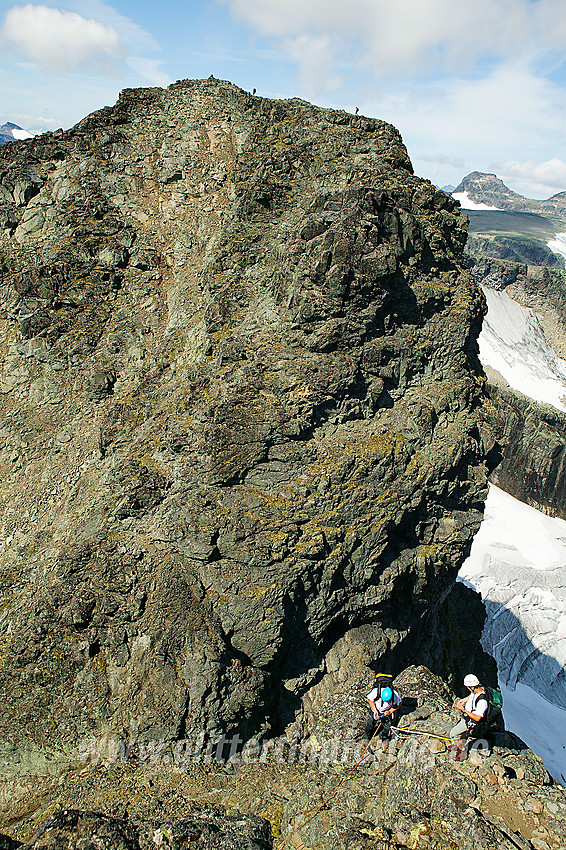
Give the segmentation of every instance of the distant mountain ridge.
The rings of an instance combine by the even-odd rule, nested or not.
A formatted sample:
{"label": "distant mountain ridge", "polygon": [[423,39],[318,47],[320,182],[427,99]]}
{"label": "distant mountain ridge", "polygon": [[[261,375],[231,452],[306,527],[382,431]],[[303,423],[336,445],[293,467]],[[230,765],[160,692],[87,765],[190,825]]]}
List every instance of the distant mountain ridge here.
{"label": "distant mountain ridge", "polygon": [[545,200],[540,200],[527,198],[511,190],[495,174],[485,173],[474,171],[463,178],[452,194],[467,193],[468,198],[478,204],[484,204],[504,210],[561,215],[566,215],[566,191],[561,192]]}
{"label": "distant mountain ridge", "polygon": [[566,230],[566,191],[558,193],[545,201],[527,198],[510,189],[494,174],[472,172],[465,177],[451,194],[462,206],[469,219],[469,234],[465,253],[476,262],[489,258],[551,268],[564,269],[565,255],[562,245],[562,235]]}
{"label": "distant mountain ridge", "polygon": [[0,144],[4,144],[15,141],[32,138],[34,134],[24,129],[12,122],[7,122],[0,127]]}

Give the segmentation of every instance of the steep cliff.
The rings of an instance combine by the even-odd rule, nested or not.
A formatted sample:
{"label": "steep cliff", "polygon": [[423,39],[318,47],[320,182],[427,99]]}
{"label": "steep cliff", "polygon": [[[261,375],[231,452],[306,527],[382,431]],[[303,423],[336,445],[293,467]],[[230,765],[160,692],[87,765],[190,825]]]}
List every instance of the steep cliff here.
{"label": "steep cliff", "polygon": [[[490,369],[484,358],[484,365],[488,373],[489,391],[493,403],[484,409],[503,448],[501,461],[491,476],[491,481],[515,497],[546,512],[564,518],[566,486],[564,465],[566,456],[566,415],[550,403],[543,405],[532,399],[532,383],[525,372],[524,386],[519,382],[511,389],[498,373]],[[525,338],[515,355],[513,343],[509,343],[509,360],[520,361],[521,355],[530,359],[533,370],[539,368],[541,380],[560,379],[561,362],[556,360],[555,352],[563,362],[566,354],[566,276],[564,271],[495,260],[474,258],[471,262],[471,269],[477,281],[490,289],[505,292],[514,302],[531,311],[544,346],[538,351],[527,351],[529,340]],[[526,334],[534,341],[534,327]],[[489,315],[486,324],[491,324]]]}
{"label": "steep cliff", "polygon": [[492,482],[522,501],[552,515],[566,518],[566,416],[548,406],[543,406],[529,401],[506,389],[493,387],[490,391],[495,405],[493,427],[497,429],[505,446],[501,463],[493,473]]}
{"label": "steep cliff", "polygon": [[479,289],[460,261],[467,228],[455,201],[414,175],[398,131],[383,122],[314,107],[299,100],[276,102],[255,98],[227,83],[212,80],[124,92],[115,106],[93,114],[73,128],[0,149],[1,390],[0,651],[1,737],[6,776],[43,770],[46,760],[67,757],[87,738],[116,734],[171,739],[224,730],[248,735],[292,720],[305,692],[326,672],[325,656],[345,635],[354,634],[367,658],[411,660],[449,590],[480,520],[486,489],[485,457],[492,442],[478,420],[483,388],[476,343],[484,308]]}

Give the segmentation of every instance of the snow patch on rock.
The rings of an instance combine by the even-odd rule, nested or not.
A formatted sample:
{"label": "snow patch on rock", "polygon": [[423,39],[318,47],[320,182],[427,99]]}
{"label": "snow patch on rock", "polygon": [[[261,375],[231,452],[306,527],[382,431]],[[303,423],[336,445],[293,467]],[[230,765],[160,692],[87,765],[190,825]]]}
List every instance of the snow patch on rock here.
{"label": "snow patch on rock", "polygon": [[546,243],[547,245],[553,252],[562,256],[566,259],[566,233],[557,233],[554,240],[550,240],[550,241]]}
{"label": "snow patch on rock", "polygon": [[470,198],[468,192],[462,192],[452,193],[452,197],[460,202],[460,204],[463,209],[474,210],[495,211],[499,211],[501,208],[494,206],[487,205],[483,203],[476,203]]}
{"label": "snow patch on rock", "polygon": [[566,362],[559,357],[546,339],[542,326],[535,312],[530,308],[526,308],[509,297],[506,292],[482,286],[487,301],[488,309],[479,339],[479,354],[482,364],[497,370],[512,388],[540,403],[549,404],[566,413]]}
{"label": "snow patch on rock", "polygon": [[29,139],[33,138],[33,134],[25,130],[18,128],[13,128],[11,131],[11,135],[17,140],[22,140]]}

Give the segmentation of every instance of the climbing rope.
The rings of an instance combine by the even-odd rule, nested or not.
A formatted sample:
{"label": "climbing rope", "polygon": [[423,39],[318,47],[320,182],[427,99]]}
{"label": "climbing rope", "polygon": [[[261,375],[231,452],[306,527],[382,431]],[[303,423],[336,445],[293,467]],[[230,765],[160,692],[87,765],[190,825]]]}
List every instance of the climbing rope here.
{"label": "climbing rope", "polygon": [[361,763],[370,747],[375,736],[384,724],[381,721],[374,731],[370,739],[366,744],[360,758],[347,774],[343,778],[329,796],[303,821],[290,832],[282,843],[278,845],[277,850],[283,850],[295,833],[296,833],[317,815],[337,793],[341,786],[350,778]]}
{"label": "climbing rope", "polygon": [[[279,844],[277,850],[282,850],[296,833],[316,816],[336,795],[341,786],[352,776],[365,757],[370,747],[373,740],[382,727],[383,723],[381,721],[373,733],[370,739],[365,746],[361,756],[354,766],[350,770],[342,779],[329,796],[298,825],[289,833],[283,842]],[[433,733],[414,730],[393,726],[389,727],[398,734],[425,736],[445,741],[453,741],[452,737],[444,736],[440,736]]]}
{"label": "climbing rope", "polygon": [[397,727],[392,726],[391,728],[393,729],[398,733],[412,735],[426,736],[440,740],[447,741],[453,741],[453,738],[446,736],[441,736],[428,732],[413,730],[407,728]]}

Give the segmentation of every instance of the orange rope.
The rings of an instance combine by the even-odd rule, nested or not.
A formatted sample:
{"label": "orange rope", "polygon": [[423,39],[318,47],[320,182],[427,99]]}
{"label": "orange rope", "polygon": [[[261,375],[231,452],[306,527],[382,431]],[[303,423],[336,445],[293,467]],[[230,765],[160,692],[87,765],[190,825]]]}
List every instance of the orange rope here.
{"label": "orange rope", "polygon": [[362,755],[346,776],[339,783],[331,794],[300,824],[291,831],[282,843],[278,846],[278,850],[283,850],[293,835],[297,832],[318,814],[337,793],[341,786],[350,778],[362,761],[366,754],[375,736],[383,724],[381,721],[374,731],[371,738],[364,748]]}

